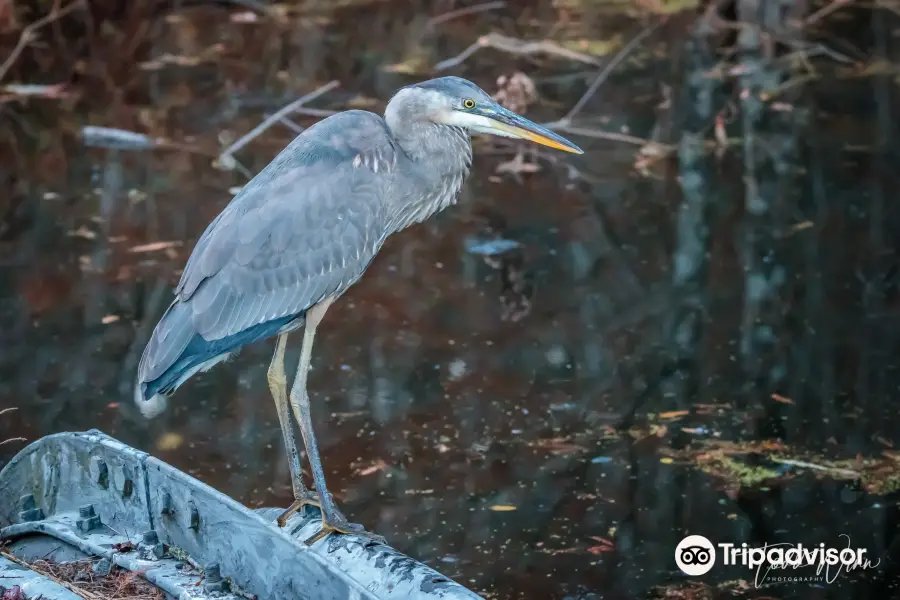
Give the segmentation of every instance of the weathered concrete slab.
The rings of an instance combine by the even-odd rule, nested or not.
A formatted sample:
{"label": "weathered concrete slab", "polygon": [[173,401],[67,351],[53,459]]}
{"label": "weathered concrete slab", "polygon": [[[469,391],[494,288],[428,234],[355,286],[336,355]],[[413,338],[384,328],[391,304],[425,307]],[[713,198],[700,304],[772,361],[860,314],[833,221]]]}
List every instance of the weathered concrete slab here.
{"label": "weathered concrete slab", "polygon": [[[126,569],[145,572],[147,578],[177,598],[202,598],[205,588],[198,585],[204,573],[185,565],[185,560],[203,566],[215,565],[204,578],[210,594],[223,599],[230,594],[216,582],[215,570],[232,583],[235,591],[263,599],[370,600],[409,598],[476,599],[480,597],[428,567],[387,547],[356,536],[327,536],[309,548],[302,541],[320,529],[318,515],[294,516],[282,530],[272,522],[277,511],[252,511],[175,468],[96,431],[84,433],[63,433],[46,437],[24,448],[0,473],[0,539],[22,539],[28,536],[49,536],[63,541],[90,555],[106,558]],[[129,540],[137,544],[133,549],[117,550],[116,545]]]}

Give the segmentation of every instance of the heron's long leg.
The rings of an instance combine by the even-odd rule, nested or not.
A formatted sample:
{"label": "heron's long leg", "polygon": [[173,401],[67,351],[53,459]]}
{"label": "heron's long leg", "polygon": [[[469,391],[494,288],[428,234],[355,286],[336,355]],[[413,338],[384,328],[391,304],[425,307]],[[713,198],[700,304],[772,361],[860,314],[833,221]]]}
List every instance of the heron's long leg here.
{"label": "heron's long leg", "polygon": [[289,517],[306,505],[320,506],[318,500],[314,494],[306,489],[303,483],[300,462],[300,458],[292,425],[287,395],[287,383],[284,365],[285,350],[289,334],[285,333],[278,336],[274,353],[267,374],[270,391],[275,402],[288,458],[294,497],[294,501],[288,509],[277,518],[278,526],[283,527]]}
{"label": "heron's long leg", "polygon": [[312,422],[309,400],[306,387],[308,371],[313,343],[317,327],[332,301],[330,298],[307,311],[301,355],[296,376],[291,389],[290,400],[295,416],[299,424],[321,506],[323,526],[321,531],[305,541],[309,546],[331,532],[363,535],[384,542],[382,537],[367,532],[359,525],[349,523],[336,506],[331,495],[327,490],[324,472],[322,467]]}

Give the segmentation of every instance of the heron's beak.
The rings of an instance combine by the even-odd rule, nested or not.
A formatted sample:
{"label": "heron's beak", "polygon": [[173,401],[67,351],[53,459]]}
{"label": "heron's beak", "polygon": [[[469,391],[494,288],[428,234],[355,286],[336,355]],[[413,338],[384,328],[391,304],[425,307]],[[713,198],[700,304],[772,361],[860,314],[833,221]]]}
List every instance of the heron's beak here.
{"label": "heron's beak", "polygon": [[583,150],[568,140],[546,128],[539,125],[509,110],[497,106],[478,111],[478,114],[488,120],[489,124],[485,129],[486,133],[527,140],[546,146],[574,154],[583,154]]}

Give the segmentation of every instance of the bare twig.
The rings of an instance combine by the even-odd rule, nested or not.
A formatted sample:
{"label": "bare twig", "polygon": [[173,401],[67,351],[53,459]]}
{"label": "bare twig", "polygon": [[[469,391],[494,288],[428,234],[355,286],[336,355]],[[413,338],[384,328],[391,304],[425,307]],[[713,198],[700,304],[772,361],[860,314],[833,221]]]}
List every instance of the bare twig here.
{"label": "bare twig", "polygon": [[155,242],[134,246],[128,249],[127,252],[132,253],[144,253],[153,252],[161,250],[165,250],[171,248],[179,247],[183,244],[179,239],[174,241],[163,241]]}
{"label": "bare twig", "polygon": [[[310,109],[302,107],[294,110],[294,114],[323,118],[336,114],[338,111],[323,109]],[[279,122],[298,134],[303,132],[305,128],[298,125],[286,117],[282,116],[279,120]],[[270,115],[266,115],[267,119]]]}
{"label": "bare twig", "polygon": [[835,473],[854,478],[860,478],[861,476],[859,472],[849,469],[837,467],[825,466],[803,461],[791,459],[773,457],[771,460],[776,463],[803,468]]}
{"label": "bare twig", "polygon": [[292,112],[298,115],[302,115],[323,118],[330,116],[340,111],[337,111],[325,109],[317,109],[301,107],[296,109]]}
{"label": "bare twig", "polygon": [[645,28],[618,52],[606,65],[599,73],[594,81],[585,93],[566,115],[558,121],[544,125],[550,128],[567,127],[576,114],[581,111],[586,104],[616,67],[650,35],[658,29],[666,20],[662,19]]}
{"label": "bare twig", "polygon": [[516,55],[528,56],[541,53],[558,56],[575,61],[599,66],[600,62],[596,57],[570,50],[554,42],[547,40],[534,42],[525,41],[495,33],[491,33],[480,38],[458,55],[440,62],[433,67],[435,71],[445,70],[459,65],[479,50],[488,47]]}
{"label": "bare twig", "polygon": [[823,55],[833,59],[835,61],[850,65],[858,64],[860,62],[827,46],[822,43],[807,43],[794,40],[784,40],[776,38],[777,41],[790,45],[797,52],[806,53],[799,56],[807,58]]}
{"label": "bare twig", "polygon": [[570,182],[581,180],[591,184],[599,184],[601,179],[591,176],[575,167],[571,162],[565,159],[561,159],[558,153],[545,152],[538,150],[534,153],[539,157],[557,166],[564,168],[567,172],[567,176]]}
{"label": "bare twig", "polygon": [[19,565],[27,569],[33,570],[38,573],[48,578],[58,584],[64,587],[77,596],[86,600],[93,600],[101,598],[101,597],[89,591],[80,589],[72,584],[61,579],[37,565],[28,563],[5,551],[0,550],[0,554],[6,559]]}
{"label": "bare twig", "polygon": [[430,30],[440,24],[460,17],[502,8],[506,6],[505,0],[498,0],[454,10],[445,13],[437,16],[429,20],[425,27],[426,31]]}
{"label": "bare twig", "polygon": [[62,17],[76,9],[84,7],[84,0],[75,0],[60,10],[56,4],[48,14],[34,22],[24,28],[14,49],[0,67],[0,81],[3,78],[27,45],[32,41],[34,36],[37,31],[46,25]]}
{"label": "bare twig", "polygon": [[853,0],[833,0],[831,3],[821,8],[810,15],[804,20],[804,25],[809,26],[815,23],[840,8],[849,5]]}
{"label": "bare twig", "polygon": [[339,85],[338,81],[334,80],[312,92],[303,96],[287,105],[266,119],[259,125],[239,139],[220,154],[218,158],[218,162],[221,167],[225,169],[230,170],[234,168],[236,164],[232,155],[243,147],[285,116],[296,111],[305,103],[315,99],[331,90]]}
{"label": "bare twig", "polygon": [[299,134],[303,132],[305,128],[298,125],[286,117],[281,117],[279,120],[280,123],[293,131],[294,133]]}
{"label": "bare twig", "polygon": [[600,139],[604,139],[626,143],[639,146],[653,145],[657,147],[666,149],[668,151],[674,150],[674,147],[656,142],[646,139],[619,133],[609,132],[582,127],[576,127],[568,125],[559,125],[555,123],[553,129],[571,134]]}

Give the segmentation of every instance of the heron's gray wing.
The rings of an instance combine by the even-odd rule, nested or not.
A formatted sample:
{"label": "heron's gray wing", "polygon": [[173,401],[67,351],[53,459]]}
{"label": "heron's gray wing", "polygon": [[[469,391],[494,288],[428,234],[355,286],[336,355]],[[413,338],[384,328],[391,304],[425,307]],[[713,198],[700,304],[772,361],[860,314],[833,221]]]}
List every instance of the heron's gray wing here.
{"label": "heron's gray wing", "polygon": [[360,277],[388,234],[387,196],[395,163],[394,145],[381,118],[363,111],[350,111],[328,118],[304,132],[243,189],[204,233],[188,262],[176,292],[179,301],[190,306],[192,328],[206,340],[220,339],[264,322],[302,312],[327,297],[340,293]]}

